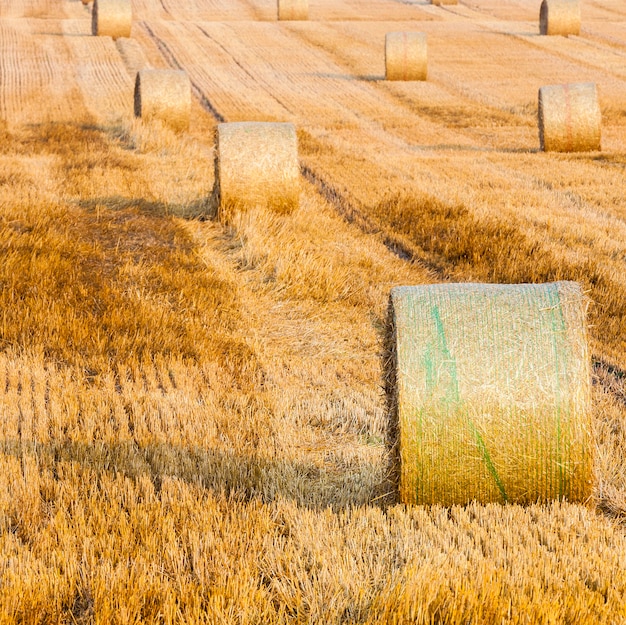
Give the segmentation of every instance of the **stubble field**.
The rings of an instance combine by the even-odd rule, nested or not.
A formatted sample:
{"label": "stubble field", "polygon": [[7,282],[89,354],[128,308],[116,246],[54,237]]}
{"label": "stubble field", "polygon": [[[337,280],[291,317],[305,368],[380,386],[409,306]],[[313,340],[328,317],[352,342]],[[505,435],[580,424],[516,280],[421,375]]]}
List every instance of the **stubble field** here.
{"label": "stubble field", "polygon": [[[539,38],[537,2],[478,0],[438,8],[417,0],[310,0],[310,21],[279,23],[271,0],[135,0],[132,40],[91,37],[90,9],[77,0],[0,1],[0,623],[626,623],[626,214],[625,9],[619,0],[585,0],[580,37]],[[383,387],[383,345],[390,287],[443,281],[542,282],[561,279],[580,281],[588,295],[597,455],[594,498],[584,506],[563,502],[529,506],[406,507],[398,502],[388,446],[389,424]],[[298,128],[302,181],[301,207],[290,217],[252,209],[224,225],[212,217],[214,129],[218,121],[292,121]],[[537,151],[537,89],[544,84],[596,81],[603,114],[603,152],[586,154],[548,154]],[[192,122],[187,135],[132,119],[134,72],[145,67],[185,69],[193,85]],[[424,83],[384,82],[384,34],[398,29],[428,33],[429,79]]]}

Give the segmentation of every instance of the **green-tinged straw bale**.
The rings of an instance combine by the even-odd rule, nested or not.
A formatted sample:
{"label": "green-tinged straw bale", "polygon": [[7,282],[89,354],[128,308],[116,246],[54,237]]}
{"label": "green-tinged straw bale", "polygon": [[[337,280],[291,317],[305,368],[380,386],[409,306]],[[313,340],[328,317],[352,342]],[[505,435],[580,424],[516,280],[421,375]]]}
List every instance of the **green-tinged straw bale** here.
{"label": "green-tinged straw bale", "polygon": [[158,120],[178,131],[188,130],[190,119],[191,97],[191,84],[186,72],[177,70],[143,69],[137,73],[135,82],[134,99],[134,110],[135,116],[147,120]]}
{"label": "green-tinged straw bale", "polygon": [[551,85],[540,87],[538,94],[538,125],[540,145],[542,151],[572,152],[596,151],[601,149],[601,114],[596,85],[592,83],[577,83],[575,84]]}
{"label": "green-tinged straw bale", "polygon": [[580,4],[578,0],[543,0],[540,9],[540,17],[539,19],[541,35],[560,35],[564,36],[580,34],[581,20]]}
{"label": "green-tinged straw bale", "polygon": [[138,71],[149,68],[149,63],[139,43],[133,39],[124,37],[120,37],[115,42],[117,48],[125,64],[127,69],[131,75],[135,75]]}
{"label": "green-tinged straw bale", "polygon": [[264,207],[280,213],[289,213],[298,206],[300,191],[300,176],[296,130],[292,123],[248,122],[218,123],[216,135],[216,194],[219,199],[219,209],[220,217],[226,220],[234,210],[245,210],[252,207]]}
{"label": "green-tinged straw bale", "polygon": [[390,299],[390,349],[387,385],[398,431],[400,497],[405,503],[454,505],[471,502],[511,502],[523,504],[560,499],[583,503],[591,496],[594,444],[592,439],[590,366],[585,325],[586,303],[579,285],[570,281],[536,285],[444,284],[393,288]]}
{"label": "green-tinged straw bale", "polygon": [[278,20],[308,20],[308,0],[278,0],[277,8]]}
{"label": "green-tinged straw bale", "polygon": [[413,32],[392,32],[385,35],[385,63],[387,80],[406,81],[427,80],[427,39],[425,33]]}
{"label": "green-tinged straw bale", "polygon": [[94,0],[92,11],[92,34],[96,36],[109,36],[115,39],[122,37],[130,37],[132,22],[132,8],[130,0]]}

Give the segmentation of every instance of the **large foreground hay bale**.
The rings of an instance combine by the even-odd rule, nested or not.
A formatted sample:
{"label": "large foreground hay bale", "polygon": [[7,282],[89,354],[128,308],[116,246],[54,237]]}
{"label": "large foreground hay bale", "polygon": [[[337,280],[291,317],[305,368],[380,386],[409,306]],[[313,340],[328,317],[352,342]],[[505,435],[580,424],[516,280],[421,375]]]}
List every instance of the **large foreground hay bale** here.
{"label": "large foreground hay bale", "polygon": [[581,19],[580,6],[578,0],[543,0],[540,9],[540,35],[562,35],[564,36],[580,34]]}
{"label": "large foreground hay bale", "polygon": [[308,0],[278,0],[277,8],[278,16],[278,20],[308,20]]}
{"label": "large foreground hay bale", "polygon": [[552,85],[540,87],[538,94],[538,126],[541,151],[573,152],[601,150],[601,115],[595,83],[578,83],[576,84]]}
{"label": "large foreground hay bale", "polygon": [[385,35],[385,57],[386,79],[402,81],[417,80],[427,80],[427,41],[425,33],[411,32],[392,32]]}
{"label": "large foreground hay bale", "polygon": [[298,206],[300,190],[300,172],[298,158],[297,138],[294,125],[289,123],[250,122],[218,123],[216,137],[216,191],[219,198],[219,211],[221,217],[227,219],[233,210],[240,210],[255,206],[265,207],[280,213],[289,213]]}
{"label": "large foreground hay bale", "polygon": [[134,112],[136,117],[140,117],[145,120],[159,120],[175,130],[181,131],[189,129],[191,101],[191,87],[189,78],[184,71],[173,70],[143,69],[137,73],[135,82],[134,99]]}
{"label": "large foreground hay bale", "polygon": [[590,368],[585,325],[585,303],[579,286],[571,281],[537,285],[446,284],[393,288],[390,301],[392,355],[388,383],[399,430],[400,496],[407,503],[454,505],[473,501],[527,503],[560,499],[583,502],[591,495],[593,450],[590,403]]}
{"label": "large foreground hay bale", "polygon": [[115,39],[122,37],[130,37],[132,22],[132,8],[130,0],[94,0],[92,11],[92,34],[96,36],[109,36]]}

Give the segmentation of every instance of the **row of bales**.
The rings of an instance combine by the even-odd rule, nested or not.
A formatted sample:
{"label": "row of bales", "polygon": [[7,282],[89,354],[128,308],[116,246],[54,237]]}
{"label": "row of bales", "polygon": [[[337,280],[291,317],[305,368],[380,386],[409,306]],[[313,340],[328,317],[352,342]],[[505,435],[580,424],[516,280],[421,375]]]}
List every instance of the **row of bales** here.
{"label": "row of bales", "polygon": [[[393,449],[401,499],[407,503],[452,505],[471,501],[528,503],[558,499],[583,502],[591,498],[593,461],[590,361],[585,320],[587,303],[579,285],[570,281],[545,284],[443,284],[396,287],[390,292],[385,374],[385,382],[391,419],[397,426],[397,443]],[[287,215],[299,206],[300,174],[296,130],[292,123],[239,122],[218,124],[216,132],[215,194],[220,218],[227,222],[234,212],[256,205]],[[600,115],[595,84],[549,85],[539,89],[539,131],[542,150],[566,151],[595,150],[600,149]],[[191,94],[190,80],[183,71],[139,70],[135,81],[134,112],[139,118],[157,118],[178,130],[188,129]],[[426,36],[422,33],[387,33],[385,48],[387,80],[426,80]],[[95,0],[93,10],[94,35],[129,36],[132,17],[128,0]],[[542,34],[572,34],[581,27],[577,0],[543,0],[540,13]],[[278,0],[279,16],[305,20],[306,0]]]}

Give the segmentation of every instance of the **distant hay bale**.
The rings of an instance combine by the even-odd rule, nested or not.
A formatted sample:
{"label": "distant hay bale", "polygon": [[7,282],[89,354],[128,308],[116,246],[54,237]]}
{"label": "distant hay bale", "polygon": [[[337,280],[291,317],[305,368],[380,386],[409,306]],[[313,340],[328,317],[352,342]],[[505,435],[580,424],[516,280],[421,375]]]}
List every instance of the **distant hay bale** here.
{"label": "distant hay bale", "polygon": [[590,368],[585,321],[586,306],[579,285],[570,281],[539,285],[447,284],[393,288],[390,299],[390,353],[387,383],[391,406],[397,417],[400,468],[399,485],[401,500],[406,503],[451,505],[471,502],[508,502],[524,504],[559,499],[582,502],[591,495],[593,454],[590,401]]}
{"label": "distant hay bale", "polygon": [[132,8],[130,0],[94,0],[92,11],[92,34],[95,36],[109,36],[115,39],[122,37],[130,37],[132,22]]}
{"label": "distant hay bale", "polygon": [[149,64],[143,51],[139,43],[133,39],[124,37],[120,37],[115,42],[117,48],[129,72],[133,77],[138,71],[149,68]]}
{"label": "distant hay bale", "polygon": [[280,213],[289,213],[298,206],[300,190],[300,172],[298,158],[297,138],[294,125],[289,123],[250,122],[218,123],[216,135],[216,188],[214,192],[219,198],[219,212],[221,219],[227,219],[234,210],[243,210],[255,206],[262,206]]}
{"label": "distant hay bale", "polygon": [[134,99],[134,110],[135,116],[147,120],[159,120],[177,131],[189,130],[191,99],[191,87],[189,78],[185,72],[176,70],[144,69],[137,73],[135,82]]}
{"label": "distant hay bale", "polygon": [[291,21],[300,20],[308,20],[308,0],[278,0],[277,8],[278,14],[278,20],[293,20]]}
{"label": "distant hay bale", "polygon": [[82,0],[82,4],[84,5],[88,5],[91,0]]}
{"label": "distant hay bale", "polygon": [[581,20],[580,4],[578,0],[543,0],[540,9],[540,35],[560,35],[564,36],[580,34]]}
{"label": "distant hay bale", "polygon": [[425,33],[411,32],[392,32],[385,35],[385,56],[386,80],[404,81],[427,80],[427,41]]}
{"label": "distant hay bale", "polygon": [[595,83],[576,83],[571,84],[542,86],[539,90],[538,97],[538,126],[541,151],[570,152],[593,151],[601,150],[601,114],[596,87]]}

